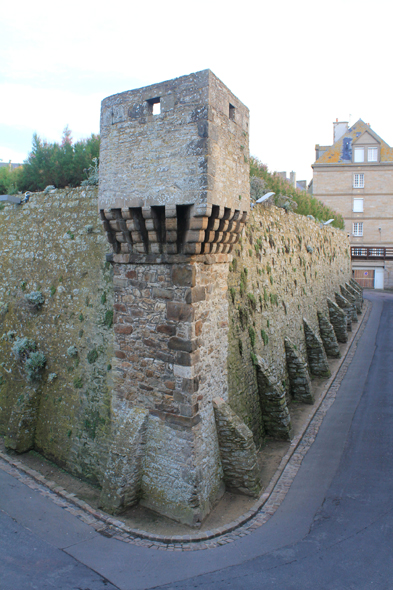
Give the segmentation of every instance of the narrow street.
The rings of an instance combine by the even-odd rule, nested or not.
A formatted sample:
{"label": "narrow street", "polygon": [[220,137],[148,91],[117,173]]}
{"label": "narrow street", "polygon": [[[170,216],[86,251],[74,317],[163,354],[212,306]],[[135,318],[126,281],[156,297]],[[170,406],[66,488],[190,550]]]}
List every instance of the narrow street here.
{"label": "narrow street", "polygon": [[368,290],[364,297],[372,302],[372,310],[354,357],[342,382],[335,401],[327,413],[314,442],[304,459],[287,496],[272,518],[251,534],[224,546],[204,551],[173,552],[148,549],[103,536],[49,500],[0,470],[0,590],[56,589],[61,590],[92,590],[111,589],[132,590],[154,588],[224,590],[271,590],[280,588],[287,590],[389,590],[393,586],[393,293]]}

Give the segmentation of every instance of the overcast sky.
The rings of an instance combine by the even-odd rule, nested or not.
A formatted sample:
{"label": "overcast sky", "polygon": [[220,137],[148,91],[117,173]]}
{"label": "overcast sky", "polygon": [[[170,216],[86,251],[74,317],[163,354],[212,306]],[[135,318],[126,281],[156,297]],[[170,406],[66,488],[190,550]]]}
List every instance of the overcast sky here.
{"label": "overcast sky", "polygon": [[74,140],[99,132],[100,101],[109,95],[210,68],[251,111],[250,153],[274,170],[296,171],[298,180],[311,180],[315,143],[332,144],[332,123],[336,118],[353,123],[360,117],[391,146],[393,142],[392,94],[392,27],[393,3],[389,0],[331,0],[327,2],[292,0],[269,2],[199,0],[195,2],[172,0],[147,0],[137,2],[69,0],[63,3],[44,0],[3,3],[1,12],[0,63],[0,159],[23,162],[30,150],[33,132],[50,141],[59,141],[64,127],[69,124]]}

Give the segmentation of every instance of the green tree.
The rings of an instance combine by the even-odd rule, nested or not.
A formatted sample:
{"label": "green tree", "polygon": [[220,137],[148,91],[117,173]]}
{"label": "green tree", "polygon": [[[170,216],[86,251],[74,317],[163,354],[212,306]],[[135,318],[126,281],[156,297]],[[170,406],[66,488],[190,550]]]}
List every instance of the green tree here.
{"label": "green tree", "polygon": [[29,190],[34,191],[42,190],[49,185],[53,185],[58,188],[79,186],[86,177],[85,170],[91,166],[93,158],[98,158],[100,139],[98,135],[92,134],[90,138],[80,140],[73,144],[70,128],[66,126],[63,132],[61,143],[49,143],[42,140],[35,132],[33,136],[32,149],[23,166],[23,171],[17,187],[23,191]]}
{"label": "green tree", "polygon": [[0,194],[13,194],[17,193],[20,182],[21,175],[23,171],[22,166],[13,169],[10,165],[0,167]]}

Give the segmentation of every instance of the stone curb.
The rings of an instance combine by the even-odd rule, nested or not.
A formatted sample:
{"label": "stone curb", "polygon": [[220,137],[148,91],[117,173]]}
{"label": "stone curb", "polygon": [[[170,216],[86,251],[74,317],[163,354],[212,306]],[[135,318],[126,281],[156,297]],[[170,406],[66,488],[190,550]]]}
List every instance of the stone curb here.
{"label": "stone curb", "polygon": [[251,509],[234,521],[218,528],[193,534],[168,536],[160,535],[129,527],[122,522],[89,505],[50,480],[0,451],[0,468],[29,487],[52,499],[55,503],[77,517],[103,535],[122,541],[154,549],[174,551],[184,551],[208,549],[229,543],[249,534],[269,520],[284,499],[300,467],[302,461],[315,439],[324,416],[334,401],[339,387],[354,356],[358,342],[364,330],[373,305],[365,299],[363,316],[353,334],[347,350],[335,372],[327,381],[320,397],[309,415],[309,419],[299,434],[291,441],[291,445],[267,487]]}

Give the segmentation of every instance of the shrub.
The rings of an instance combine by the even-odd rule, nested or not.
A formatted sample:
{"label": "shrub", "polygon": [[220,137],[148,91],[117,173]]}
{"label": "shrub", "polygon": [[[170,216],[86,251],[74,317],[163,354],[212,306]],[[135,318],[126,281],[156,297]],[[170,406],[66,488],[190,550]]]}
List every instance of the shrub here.
{"label": "shrub", "polygon": [[248,312],[247,308],[243,307],[239,305],[238,307],[239,317],[242,328],[244,328],[248,321]]}
{"label": "shrub", "polygon": [[250,307],[254,310],[256,309],[256,306],[257,302],[255,297],[253,293],[248,293],[247,296]]}
{"label": "shrub", "polygon": [[105,313],[103,322],[106,327],[111,328],[113,324],[113,320],[114,314],[113,310],[107,310]]}
{"label": "shrub", "polygon": [[[250,158],[250,181],[252,198],[256,198],[256,195],[264,192],[275,192],[274,201],[280,206],[284,206],[287,210],[294,209],[293,201],[296,205],[295,213],[306,216],[311,214],[316,220],[325,221],[334,218],[333,226],[340,229],[344,229],[344,220],[342,216],[305,191],[297,189],[276,173],[270,173],[265,165],[255,158]],[[264,181],[264,184],[255,181],[255,177]]]}
{"label": "shrub", "polygon": [[89,364],[94,364],[96,361],[98,357],[98,353],[96,349],[92,349],[88,354],[87,357]]}
{"label": "shrub", "polygon": [[249,330],[249,335],[251,343],[251,346],[254,347],[255,345],[256,338],[256,334],[254,328],[251,326],[250,325],[248,332]]}
{"label": "shrub", "polygon": [[41,307],[45,301],[45,299],[43,295],[40,291],[33,291],[33,292],[26,294],[25,297],[28,302],[37,308]]}
{"label": "shrub", "polygon": [[75,377],[73,381],[74,388],[78,389],[83,387],[83,381],[81,377]]}
{"label": "shrub", "polygon": [[17,183],[18,190],[24,191],[28,190],[33,191],[44,190],[49,184],[59,188],[63,188],[67,186],[79,186],[86,177],[90,185],[98,168],[99,147],[100,139],[98,135],[93,135],[89,138],[73,142],[68,126],[64,129],[61,143],[49,143],[41,139],[37,134],[33,134],[32,149],[20,172],[18,172]]}
{"label": "shrub", "polygon": [[92,160],[93,163],[94,164],[83,170],[87,174],[87,179],[86,179],[81,182],[81,186],[97,186],[99,182],[99,174],[98,159],[99,158],[95,157]]}
{"label": "shrub", "polygon": [[46,364],[46,358],[43,353],[38,351],[39,352],[32,352],[27,360],[26,359],[25,367],[29,380],[37,380],[40,376],[41,371],[42,371]]}
{"label": "shrub", "polygon": [[31,340],[26,337],[18,337],[13,345],[11,350],[17,360],[23,361],[28,357],[30,353],[36,350],[36,343],[32,340]]}
{"label": "shrub", "polygon": [[[10,167],[12,166],[4,166],[0,168],[0,194],[7,194],[12,195],[17,193],[21,175],[22,171],[22,166],[15,168]],[[2,210],[5,206],[1,203],[0,207]]]}
{"label": "shrub", "polygon": [[76,357],[78,355],[78,351],[76,347],[74,346],[70,346],[67,350],[67,355],[70,357]]}
{"label": "shrub", "polygon": [[46,364],[46,357],[42,352],[36,351],[36,343],[26,337],[17,337],[11,350],[17,360],[24,364],[24,366],[27,376],[30,381],[38,379],[42,370]]}

